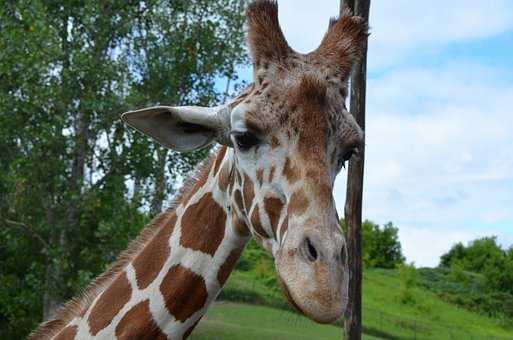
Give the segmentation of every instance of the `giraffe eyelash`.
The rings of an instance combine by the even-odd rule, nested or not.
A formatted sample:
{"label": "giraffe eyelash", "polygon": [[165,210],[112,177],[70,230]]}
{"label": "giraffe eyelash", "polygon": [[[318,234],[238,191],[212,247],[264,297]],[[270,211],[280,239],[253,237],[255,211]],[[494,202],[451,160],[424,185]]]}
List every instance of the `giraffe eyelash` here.
{"label": "giraffe eyelash", "polygon": [[251,133],[247,132],[237,132],[235,131],[230,134],[235,137],[234,138],[237,145],[240,151],[246,151],[260,143],[260,140],[256,136]]}

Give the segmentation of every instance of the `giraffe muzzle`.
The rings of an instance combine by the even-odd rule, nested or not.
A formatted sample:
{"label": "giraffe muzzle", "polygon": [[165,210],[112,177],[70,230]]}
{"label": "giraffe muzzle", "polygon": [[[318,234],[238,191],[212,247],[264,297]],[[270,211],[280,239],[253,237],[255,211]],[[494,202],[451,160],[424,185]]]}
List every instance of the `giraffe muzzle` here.
{"label": "giraffe muzzle", "polygon": [[280,283],[285,296],[296,310],[313,320],[320,323],[332,323],[343,315],[347,306],[348,298],[348,283],[349,279],[344,238],[339,230],[330,233],[316,229],[308,231],[297,230],[296,236],[294,233],[289,234],[280,250],[276,255],[275,261]]}

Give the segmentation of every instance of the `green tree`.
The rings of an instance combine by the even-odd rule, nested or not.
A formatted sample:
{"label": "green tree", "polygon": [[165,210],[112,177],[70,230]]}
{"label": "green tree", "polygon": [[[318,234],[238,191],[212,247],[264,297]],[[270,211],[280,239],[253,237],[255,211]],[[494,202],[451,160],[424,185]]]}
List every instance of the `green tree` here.
{"label": "green tree", "polygon": [[463,244],[459,243],[453,246],[449,251],[449,252],[441,256],[440,266],[449,267],[455,262],[460,262],[464,270],[476,272],[482,272],[487,265],[501,262],[501,260],[505,255],[505,253],[497,242],[497,237],[484,237],[470,242],[466,248]]}
{"label": "green tree", "polygon": [[456,244],[445,254],[441,256],[440,263],[440,267],[448,268],[452,271],[466,271],[479,273],[485,275],[487,287],[491,291],[505,292],[513,294],[513,247],[506,251],[497,243],[497,239],[494,235],[493,237],[485,237],[478,239],[472,241],[466,246],[461,243]]}
{"label": "green tree", "polygon": [[[402,253],[402,247],[398,235],[398,228],[394,226],[392,222],[388,222],[382,227],[375,223],[369,220],[365,220],[362,224],[362,241],[363,245],[362,250],[362,254],[363,262],[366,267],[376,267],[390,269],[396,268],[400,264],[404,263],[405,259]],[[347,228],[344,220],[339,221],[342,228],[346,233]]]}
{"label": "green tree", "polygon": [[0,307],[0,338],[23,338],[41,319],[50,317],[61,302],[73,295],[111,262],[148,220],[148,212],[157,213],[173,192],[175,180],[181,178],[205,155],[206,151],[181,156],[164,150],[123,126],[118,118],[121,112],[141,106],[161,104],[174,105],[214,105],[225,95],[215,86],[218,79],[235,80],[235,66],[244,62],[242,2],[237,0],[151,1],[52,2],[20,0],[15,2],[5,1],[0,7],[0,154]]}
{"label": "green tree", "polygon": [[398,229],[390,222],[381,227],[373,222],[367,220],[362,224],[363,242],[363,261],[366,266],[374,267],[387,268],[391,269],[404,262],[401,245],[398,236]]}

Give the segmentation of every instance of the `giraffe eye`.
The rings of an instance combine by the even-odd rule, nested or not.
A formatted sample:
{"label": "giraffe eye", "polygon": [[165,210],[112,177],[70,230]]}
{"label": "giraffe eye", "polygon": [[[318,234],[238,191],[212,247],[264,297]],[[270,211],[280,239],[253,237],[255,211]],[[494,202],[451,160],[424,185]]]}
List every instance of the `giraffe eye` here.
{"label": "giraffe eye", "polygon": [[338,168],[343,167],[345,168],[345,163],[350,160],[353,155],[358,153],[356,148],[354,149],[352,149],[345,153],[339,161],[339,163],[341,163]]}
{"label": "giraffe eye", "polygon": [[353,149],[345,153],[342,159],[343,159],[343,162],[349,161],[352,156],[354,155],[355,151],[355,149]]}
{"label": "giraffe eye", "polygon": [[259,139],[255,136],[252,134],[248,132],[232,132],[233,137],[234,136],[236,143],[240,151],[246,151],[250,149],[252,147],[258,144],[259,144]]}

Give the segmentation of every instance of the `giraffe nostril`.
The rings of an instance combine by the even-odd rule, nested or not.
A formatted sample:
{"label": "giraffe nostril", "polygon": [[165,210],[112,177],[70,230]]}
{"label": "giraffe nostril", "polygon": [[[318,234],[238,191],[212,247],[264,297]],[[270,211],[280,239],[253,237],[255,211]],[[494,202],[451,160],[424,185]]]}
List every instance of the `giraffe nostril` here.
{"label": "giraffe nostril", "polygon": [[316,249],[309,238],[307,237],[305,241],[306,242],[307,254],[307,258],[312,262],[316,261],[318,254]]}

